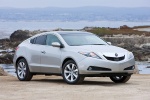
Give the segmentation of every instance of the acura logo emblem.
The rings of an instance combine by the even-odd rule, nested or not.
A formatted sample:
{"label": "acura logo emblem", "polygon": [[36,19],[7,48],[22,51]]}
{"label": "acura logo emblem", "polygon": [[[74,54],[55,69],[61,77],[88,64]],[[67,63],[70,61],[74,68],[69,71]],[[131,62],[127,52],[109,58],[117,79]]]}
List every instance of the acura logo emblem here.
{"label": "acura logo emblem", "polygon": [[115,53],[115,56],[118,57],[118,55],[119,54]]}

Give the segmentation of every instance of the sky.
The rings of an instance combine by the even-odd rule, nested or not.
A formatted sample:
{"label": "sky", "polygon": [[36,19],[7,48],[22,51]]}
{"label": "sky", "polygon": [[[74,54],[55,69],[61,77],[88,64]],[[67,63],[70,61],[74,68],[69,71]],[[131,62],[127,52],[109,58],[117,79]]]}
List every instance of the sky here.
{"label": "sky", "polygon": [[92,6],[99,6],[116,7],[150,7],[150,0],[0,0],[0,7],[6,7],[23,8],[36,8],[53,7],[75,7]]}

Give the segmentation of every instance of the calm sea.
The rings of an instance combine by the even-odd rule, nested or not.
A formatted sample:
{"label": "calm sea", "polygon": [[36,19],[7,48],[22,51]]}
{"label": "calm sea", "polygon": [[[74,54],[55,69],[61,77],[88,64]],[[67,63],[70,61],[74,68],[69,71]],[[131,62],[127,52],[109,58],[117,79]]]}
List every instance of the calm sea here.
{"label": "calm sea", "polygon": [[92,22],[88,21],[85,21],[71,22],[43,22],[32,21],[32,22],[21,21],[17,22],[10,22],[4,21],[6,22],[0,22],[0,38],[2,38],[9,37],[11,33],[12,33],[16,30],[20,29],[25,30],[50,30],[58,28],[71,29],[81,29],[87,26],[98,27],[109,27],[116,28],[123,25],[127,25],[131,27],[134,26],[146,25],[150,25],[150,22],[134,22],[118,21],[90,21]]}

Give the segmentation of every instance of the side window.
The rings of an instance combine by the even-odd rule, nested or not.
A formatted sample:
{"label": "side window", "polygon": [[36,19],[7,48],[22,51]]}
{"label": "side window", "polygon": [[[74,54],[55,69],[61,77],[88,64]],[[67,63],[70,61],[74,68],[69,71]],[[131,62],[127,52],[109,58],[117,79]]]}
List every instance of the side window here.
{"label": "side window", "polygon": [[46,41],[46,45],[47,45],[51,46],[52,42],[57,42],[61,43],[59,39],[54,35],[50,34],[48,34],[47,37]]}
{"label": "side window", "polygon": [[35,44],[35,42],[36,38],[34,38],[30,40],[30,43]]}
{"label": "side window", "polygon": [[46,35],[44,35],[36,37],[35,44],[45,45],[46,43]]}

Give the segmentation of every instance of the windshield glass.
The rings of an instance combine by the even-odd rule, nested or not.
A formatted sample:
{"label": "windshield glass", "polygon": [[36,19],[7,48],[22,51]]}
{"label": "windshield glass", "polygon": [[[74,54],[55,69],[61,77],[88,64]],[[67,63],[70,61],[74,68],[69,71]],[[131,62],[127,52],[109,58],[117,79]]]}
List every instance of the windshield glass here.
{"label": "windshield glass", "polygon": [[75,34],[69,33],[71,34],[61,34],[61,35],[68,45],[73,46],[88,45],[107,45],[107,43],[97,36],[93,34]]}

